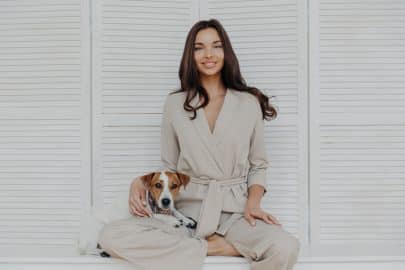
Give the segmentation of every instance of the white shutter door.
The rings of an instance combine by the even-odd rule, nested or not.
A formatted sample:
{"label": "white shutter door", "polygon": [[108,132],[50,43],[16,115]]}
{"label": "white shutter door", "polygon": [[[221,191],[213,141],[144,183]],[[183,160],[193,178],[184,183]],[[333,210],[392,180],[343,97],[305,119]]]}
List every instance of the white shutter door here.
{"label": "white shutter door", "polygon": [[405,95],[405,1],[381,1],[320,0],[311,2],[310,19],[311,77],[311,121],[310,125],[311,133],[311,231],[314,254],[375,255],[384,255],[405,254]]}
{"label": "white shutter door", "polygon": [[299,14],[298,9],[306,9],[295,1],[231,1],[207,1],[207,18],[216,18],[222,23],[230,37],[234,49],[240,63],[241,71],[248,85],[256,86],[267,94],[277,96],[273,103],[279,107],[278,119],[266,123],[265,133],[266,147],[270,164],[267,181],[269,193],[261,200],[263,208],[278,218],[283,225],[283,228],[299,237],[303,244],[306,242],[305,216],[306,206],[306,155],[305,151],[306,129],[306,103],[305,63],[306,47],[305,36],[299,33],[305,33],[305,14]]}
{"label": "white shutter door", "polygon": [[0,1],[0,192],[0,249],[3,254],[20,254],[25,249],[36,252],[51,246],[49,254],[57,247],[63,250],[73,250],[78,233],[81,207],[90,205],[90,187],[89,142],[90,130],[88,74],[89,66],[88,55],[88,20],[84,19],[88,10],[87,1],[71,0],[43,0],[39,1]]}
{"label": "white shutter door", "polygon": [[94,116],[94,137],[95,193],[96,205],[100,206],[111,202],[117,192],[128,192],[130,182],[135,177],[160,168],[160,121],[164,99],[168,93],[179,86],[178,69],[187,32],[192,24],[196,6],[194,2],[189,0],[165,1],[94,1],[94,48],[93,67],[94,89],[93,94]]}

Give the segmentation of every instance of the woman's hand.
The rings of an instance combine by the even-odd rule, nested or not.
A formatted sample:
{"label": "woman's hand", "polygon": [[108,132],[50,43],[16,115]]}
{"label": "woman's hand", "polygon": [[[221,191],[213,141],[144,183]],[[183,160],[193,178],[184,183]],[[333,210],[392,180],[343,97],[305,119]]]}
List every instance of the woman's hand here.
{"label": "woman's hand", "polygon": [[141,178],[137,178],[132,181],[130,188],[129,197],[128,201],[129,205],[130,213],[137,216],[143,217],[148,216],[150,217],[151,215],[150,211],[146,208],[146,191],[147,191],[143,184]]}
{"label": "woman's hand", "polygon": [[282,226],[276,218],[270,214],[267,213],[261,209],[260,205],[257,204],[253,204],[248,202],[246,205],[244,215],[245,218],[248,222],[250,224],[254,227],[256,222],[255,219],[260,219],[269,224],[273,224]]}

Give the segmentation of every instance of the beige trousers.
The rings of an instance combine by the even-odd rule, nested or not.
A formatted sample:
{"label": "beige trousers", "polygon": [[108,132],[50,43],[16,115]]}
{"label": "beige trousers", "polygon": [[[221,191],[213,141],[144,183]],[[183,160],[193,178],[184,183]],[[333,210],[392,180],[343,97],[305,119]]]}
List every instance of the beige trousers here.
{"label": "beige trousers", "polygon": [[[163,269],[190,270],[202,269],[207,252],[207,240],[191,237],[192,231],[184,227],[176,228],[171,228],[159,221],[148,218],[141,218],[133,217],[129,219],[116,221],[105,226],[99,235],[99,242],[103,250],[115,257],[119,257],[128,261],[135,265],[135,269],[144,270],[159,270]],[[233,245],[251,264],[251,270],[292,270],[297,260],[300,245],[298,239],[277,225],[268,224],[260,220],[256,220],[256,226],[251,226],[243,217],[234,223],[224,235],[225,239]],[[227,214],[222,214],[221,222],[225,221]]]}

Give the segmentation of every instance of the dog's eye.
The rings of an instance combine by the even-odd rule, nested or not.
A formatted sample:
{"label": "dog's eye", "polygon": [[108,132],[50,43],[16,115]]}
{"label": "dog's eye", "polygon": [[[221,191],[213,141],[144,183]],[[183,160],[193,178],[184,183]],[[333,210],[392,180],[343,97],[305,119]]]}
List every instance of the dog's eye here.
{"label": "dog's eye", "polygon": [[157,188],[162,188],[162,187],[161,183],[156,183],[155,186]]}
{"label": "dog's eye", "polygon": [[171,189],[175,189],[179,186],[177,184],[173,184],[171,187]]}

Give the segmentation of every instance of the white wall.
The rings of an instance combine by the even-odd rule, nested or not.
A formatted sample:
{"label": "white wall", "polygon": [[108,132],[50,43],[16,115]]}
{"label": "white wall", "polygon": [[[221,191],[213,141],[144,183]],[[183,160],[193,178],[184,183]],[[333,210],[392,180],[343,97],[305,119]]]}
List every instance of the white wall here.
{"label": "white wall", "polygon": [[5,249],[25,247],[40,248],[54,246],[60,248],[72,246],[78,230],[80,209],[90,204],[91,160],[90,68],[89,2],[71,1],[43,1],[0,1],[0,246]]}
{"label": "white wall", "polygon": [[311,247],[315,253],[320,254],[338,249],[350,255],[362,254],[377,255],[403,254],[405,243],[405,143],[405,20],[405,1],[368,1],[318,0],[309,2],[310,48],[309,64],[310,72],[310,89],[309,93],[310,113],[309,123],[310,137],[310,171]]}

